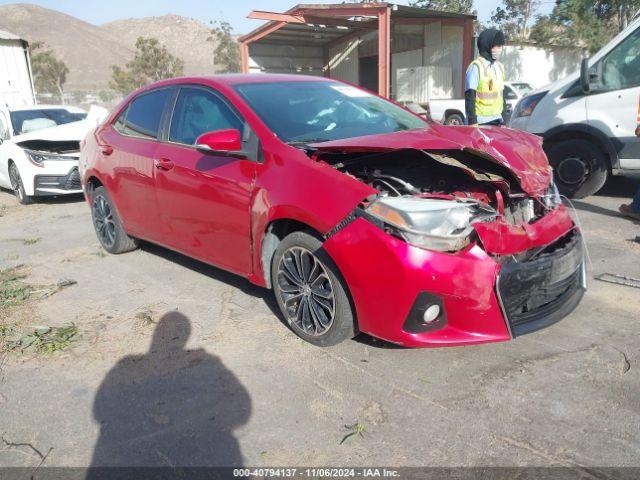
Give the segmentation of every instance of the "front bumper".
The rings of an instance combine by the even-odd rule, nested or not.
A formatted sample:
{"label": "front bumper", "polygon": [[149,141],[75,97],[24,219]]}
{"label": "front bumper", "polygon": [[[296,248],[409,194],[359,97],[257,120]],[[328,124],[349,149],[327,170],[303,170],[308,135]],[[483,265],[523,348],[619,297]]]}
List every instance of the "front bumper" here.
{"label": "front bumper", "polygon": [[[324,247],[338,265],[353,298],[359,330],[390,342],[411,347],[428,347],[466,345],[503,341],[544,327],[566,316],[579,302],[584,291],[583,264],[580,234],[574,229],[562,232],[550,242],[549,253],[537,261],[512,264],[501,258],[489,256],[479,245],[474,244],[462,251],[452,254],[429,251],[411,245],[382,231],[362,218],[358,218],[325,241]],[[421,312],[419,303],[425,299],[442,304],[444,317],[421,330],[412,315]],[[561,243],[568,234],[576,240],[568,247]],[[527,295],[535,296],[537,301],[526,303]],[[535,276],[540,269],[547,274]],[[519,278],[529,281],[519,285]],[[561,293],[553,298],[554,290]],[[563,269],[554,267],[562,263]]]}
{"label": "front bumper", "polygon": [[37,196],[47,196],[71,194],[75,194],[82,193],[82,188],[78,167],[73,167],[66,175],[53,175],[49,174],[37,175],[34,176],[34,194]]}

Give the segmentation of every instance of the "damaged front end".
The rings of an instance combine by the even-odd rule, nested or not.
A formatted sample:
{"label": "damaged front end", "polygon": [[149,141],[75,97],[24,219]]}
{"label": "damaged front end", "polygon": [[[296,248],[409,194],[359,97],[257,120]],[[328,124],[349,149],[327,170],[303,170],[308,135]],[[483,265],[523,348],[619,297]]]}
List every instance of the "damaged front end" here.
{"label": "damaged front end", "polygon": [[[550,168],[546,166],[547,176],[538,168],[538,182],[524,181],[527,172],[511,168],[485,151],[469,148],[428,150],[421,148],[385,149],[379,151],[334,145],[316,144],[309,154],[318,161],[326,162],[338,170],[376,189],[378,193],[369,197],[346,219],[328,234],[329,238],[358,218],[362,218],[393,237],[432,254],[427,254],[429,269],[436,260],[450,265],[453,275],[458,268],[454,260],[470,256],[482,257],[488,269],[491,262],[495,267],[491,276],[477,277],[479,281],[489,282],[511,337],[537,330],[564,317],[579,303],[585,288],[582,243],[580,235],[551,180]],[[477,334],[464,343],[477,343],[487,341]],[[464,296],[464,289],[456,288],[452,296]],[[455,315],[448,315],[448,321],[439,325],[444,329]],[[412,344],[414,339],[405,340],[396,343]],[[419,297],[425,294],[426,289],[415,294]],[[482,314],[482,306],[472,307]],[[475,289],[469,284],[469,296]],[[410,332],[417,332],[414,324]],[[436,267],[440,274],[444,268]]]}

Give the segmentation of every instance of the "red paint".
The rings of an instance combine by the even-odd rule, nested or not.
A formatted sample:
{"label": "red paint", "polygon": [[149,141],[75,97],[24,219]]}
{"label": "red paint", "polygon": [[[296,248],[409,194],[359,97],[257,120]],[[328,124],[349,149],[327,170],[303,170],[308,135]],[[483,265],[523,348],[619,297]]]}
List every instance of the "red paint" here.
{"label": "red paint", "polygon": [[531,195],[543,195],[549,186],[552,176],[547,159],[541,147],[541,139],[534,135],[520,131],[497,127],[450,127],[434,123],[430,127],[424,130],[405,131],[387,134],[357,137],[315,144],[311,146],[324,151],[387,151],[411,148],[423,150],[454,150],[465,149],[482,152],[490,156],[493,161],[510,169],[519,179],[522,189]]}
{"label": "red paint", "polygon": [[[510,338],[493,290],[499,265],[476,245],[456,254],[433,252],[414,247],[399,239],[389,236],[363,219],[358,219],[326,242],[325,248],[339,266],[354,299],[360,330],[380,338],[406,346],[446,346],[504,341]],[[423,290],[443,296],[449,322],[445,328],[426,334],[411,334],[402,330],[402,326],[416,297]]]}
{"label": "red paint", "polygon": [[208,147],[212,150],[222,152],[236,152],[242,150],[241,135],[240,131],[233,129],[227,129],[204,133],[198,137],[195,142],[196,145],[203,145]]}
{"label": "red paint", "polygon": [[509,255],[550,244],[564,235],[575,226],[565,206],[560,206],[533,224],[512,225],[502,220],[489,223],[476,223],[474,227],[486,252],[497,255]]}
{"label": "red paint", "polygon": [[[172,79],[148,86],[129,96],[94,134],[88,136],[81,154],[84,187],[92,176],[107,188],[128,234],[157,243],[236,273],[263,287],[266,283],[262,263],[262,243],[270,223],[280,219],[295,220],[324,235],[376,190],[322,162],[314,161],[301,150],[282,143],[230,87],[240,82],[317,81],[314,77],[258,75],[231,75],[220,77]],[[563,206],[531,225],[515,226],[499,221],[474,225],[480,241],[455,254],[428,251],[410,245],[359,218],[326,240],[325,248],[340,269],[352,296],[360,329],[372,335],[407,346],[436,346],[470,344],[508,340],[509,334],[495,294],[495,282],[501,264],[489,254],[512,254],[549,243],[575,227]],[[160,85],[198,84],[213,89],[228,99],[262,142],[263,157],[244,159],[206,153],[190,146],[123,136],[110,126],[125,106],[137,94]],[[443,149],[473,148],[491,155],[517,175],[526,191],[537,194],[548,188],[549,170],[538,138],[506,129],[477,129],[434,125],[426,130],[356,138],[316,145],[322,149],[383,151],[396,148]],[[425,290],[442,296],[448,317],[447,327],[429,333],[411,334],[401,328],[416,295]],[[217,150],[238,150],[238,131],[210,132],[197,140]],[[493,193],[480,187],[471,194],[480,200]]]}

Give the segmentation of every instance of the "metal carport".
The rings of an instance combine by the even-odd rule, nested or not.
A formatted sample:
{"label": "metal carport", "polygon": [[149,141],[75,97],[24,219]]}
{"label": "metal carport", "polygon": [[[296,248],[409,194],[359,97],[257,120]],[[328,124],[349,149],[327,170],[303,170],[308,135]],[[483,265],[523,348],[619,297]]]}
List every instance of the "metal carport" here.
{"label": "metal carport", "polygon": [[[381,2],[376,3],[318,4],[300,4],[283,13],[252,11],[247,17],[268,22],[240,38],[243,72],[274,72],[310,74],[344,79],[378,91],[381,96],[390,97],[391,69],[394,54],[408,53],[403,61],[410,67],[414,62],[420,66],[438,61],[446,66],[446,61],[441,58],[449,54],[455,95],[460,96],[465,69],[472,59],[473,51],[472,41],[475,16],[438,11]],[[353,49],[357,49],[358,63],[352,70],[358,70],[357,75],[352,72],[331,72],[342,56],[355,55]],[[443,39],[442,32],[448,28],[456,28],[454,47]],[[436,50],[434,38],[440,40],[442,55]],[[431,31],[435,31],[435,25],[441,28],[439,37]],[[429,57],[419,49],[429,49]],[[377,78],[371,78],[373,70],[377,70]]]}

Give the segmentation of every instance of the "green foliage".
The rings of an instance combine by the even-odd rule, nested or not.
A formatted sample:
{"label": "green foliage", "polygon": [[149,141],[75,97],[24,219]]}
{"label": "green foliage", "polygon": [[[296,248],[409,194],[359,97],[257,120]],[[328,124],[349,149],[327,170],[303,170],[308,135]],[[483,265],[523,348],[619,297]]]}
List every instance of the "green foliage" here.
{"label": "green foliage", "polygon": [[30,45],[30,54],[34,86],[37,92],[54,94],[58,96],[61,103],[64,103],[64,86],[69,70],[65,63],[61,60],[57,59],[53,51],[49,49],[45,49],[45,45],[41,42],[35,42]]}
{"label": "green foliage", "polygon": [[358,436],[364,439],[364,433],[367,431],[364,425],[358,422],[354,423],[356,424],[350,425],[344,425],[345,429],[349,430],[349,433],[343,436],[343,437],[339,444],[342,445],[346,441],[351,438]]}
{"label": "green foliage", "polygon": [[591,53],[596,52],[616,34],[627,26],[633,16],[640,8],[640,0],[577,0],[558,0],[551,14],[539,17],[531,33],[531,38],[539,43],[552,43],[565,46],[578,46],[586,49]]}
{"label": "green foliage", "polygon": [[112,102],[115,98],[115,93],[111,90],[101,90],[98,94],[99,99],[103,102],[106,103]]}
{"label": "green foliage", "polygon": [[212,26],[211,35],[207,40],[216,42],[216,47],[214,53],[214,64],[219,66],[219,73],[236,73],[241,71],[240,46],[238,42],[233,38],[231,25],[225,21],[219,22],[211,22]]}
{"label": "green foliage", "polygon": [[125,95],[149,83],[168,78],[179,76],[183,75],[184,62],[178,58],[169,53],[166,47],[161,45],[158,39],[139,37],[136,42],[136,52],[133,60],[127,63],[125,69],[112,65],[112,80],[109,85],[111,89]]}
{"label": "green foliage", "polygon": [[17,268],[0,271],[0,310],[20,305],[27,301],[30,297],[33,291],[33,287],[21,281],[26,276]]}
{"label": "green foliage", "polygon": [[473,0],[414,0],[410,2],[410,6],[434,10],[445,11],[459,13],[464,13],[468,14],[473,13]]}
{"label": "green foliage", "polygon": [[12,337],[5,340],[4,345],[5,351],[19,351],[23,353],[28,351],[47,354],[62,350],[68,347],[79,331],[74,323],[69,323],[59,327],[38,326],[26,333],[17,333],[14,326],[3,327],[0,331],[0,336],[5,337]]}
{"label": "green foliage", "polygon": [[496,27],[501,29],[509,40],[522,39],[528,39],[530,34],[530,24],[533,17],[540,5],[540,0],[503,0],[502,5],[497,7],[492,14],[491,20]]}

